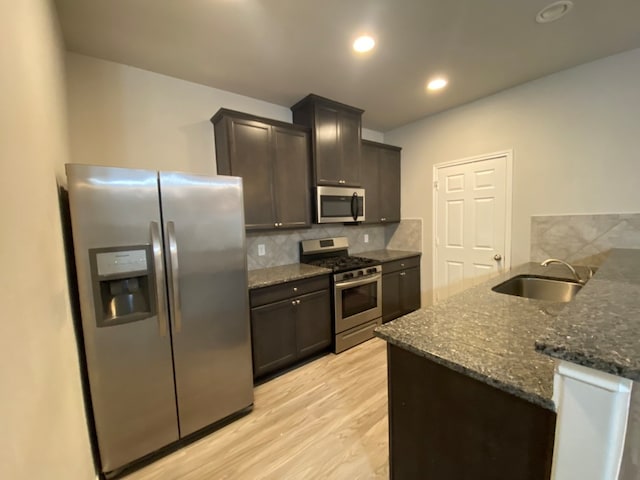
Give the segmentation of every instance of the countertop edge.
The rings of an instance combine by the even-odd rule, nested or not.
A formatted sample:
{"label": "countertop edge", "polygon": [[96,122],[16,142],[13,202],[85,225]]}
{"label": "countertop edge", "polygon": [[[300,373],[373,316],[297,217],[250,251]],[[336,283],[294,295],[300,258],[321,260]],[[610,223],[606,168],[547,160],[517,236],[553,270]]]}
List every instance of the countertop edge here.
{"label": "countertop edge", "polygon": [[410,251],[390,249],[383,249],[379,250],[360,252],[355,255],[368,258],[378,261],[384,262],[388,262],[422,255],[422,253],[418,251]]}
{"label": "countertop edge", "polygon": [[[267,271],[273,268],[275,269],[280,267],[273,267],[262,269],[248,271],[248,287],[249,291],[282,284],[294,281],[306,279],[324,275],[328,275],[332,273],[331,270],[322,267],[306,266],[311,270],[303,272],[276,274],[271,278],[267,280],[257,280],[251,281],[251,272]],[[292,264],[291,267],[295,268],[303,264]]]}
{"label": "countertop edge", "polygon": [[531,392],[526,391],[513,385],[500,381],[457,363],[416,348],[409,344],[398,340],[379,331],[375,330],[374,335],[384,340],[393,345],[408,351],[414,354],[439,364],[454,371],[496,388],[506,393],[514,395],[524,400],[556,413],[556,406],[552,399],[548,399],[544,397]]}

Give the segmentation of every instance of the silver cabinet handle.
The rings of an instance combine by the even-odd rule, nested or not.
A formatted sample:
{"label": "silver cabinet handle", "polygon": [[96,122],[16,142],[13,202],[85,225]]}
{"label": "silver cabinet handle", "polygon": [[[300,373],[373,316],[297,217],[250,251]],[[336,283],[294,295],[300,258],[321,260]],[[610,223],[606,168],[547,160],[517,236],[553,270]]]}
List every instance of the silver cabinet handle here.
{"label": "silver cabinet handle", "polygon": [[406,272],[402,272],[401,271],[400,276],[405,276],[406,274]]}
{"label": "silver cabinet handle", "polygon": [[294,287],[293,290],[293,292],[297,292],[298,291],[298,287]]}
{"label": "silver cabinet handle", "polygon": [[300,304],[300,300],[298,300],[300,299],[296,300],[296,304],[299,305]]}
{"label": "silver cabinet handle", "polygon": [[182,321],[181,314],[181,309],[179,283],[178,246],[177,245],[175,231],[175,225],[173,221],[168,221],[166,226],[170,253],[169,258],[169,271],[170,279],[169,283],[171,298],[170,306],[172,313],[174,328],[174,333],[180,333]]}
{"label": "silver cabinet handle", "polygon": [[294,300],[292,300],[291,303],[292,305],[296,305],[296,301]]}
{"label": "silver cabinet handle", "polygon": [[501,261],[502,259],[502,255],[498,253],[499,254],[495,254],[493,258],[496,261]]}
{"label": "silver cabinet handle", "polygon": [[159,226],[157,222],[150,222],[150,234],[152,243],[152,247],[154,259],[156,291],[157,311],[159,333],[161,337],[167,336],[167,328],[168,322],[167,317],[165,291],[164,286],[165,281],[164,274],[164,268],[162,256],[162,246],[160,240]]}
{"label": "silver cabinet handle", "polygon": [[401,267],[405,267],[405,264],[403,263],[400,264]]}

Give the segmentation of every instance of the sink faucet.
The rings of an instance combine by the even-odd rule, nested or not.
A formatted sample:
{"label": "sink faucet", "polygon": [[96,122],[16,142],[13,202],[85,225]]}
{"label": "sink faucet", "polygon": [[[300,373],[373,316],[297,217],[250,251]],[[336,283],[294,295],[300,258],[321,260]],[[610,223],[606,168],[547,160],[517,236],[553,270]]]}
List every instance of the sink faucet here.
{"label": "sink faucet", "polygon": [[551,264],[556,263],[561,264],[565,266],[570,270],[577,282],[584,285],[593,275],[593,271],[589,267],[589,278],[586,280],[581,279],[574,267],[568,263],[564,261],[559,259],[549,258],[541,263],[541,266],[546,267]]}

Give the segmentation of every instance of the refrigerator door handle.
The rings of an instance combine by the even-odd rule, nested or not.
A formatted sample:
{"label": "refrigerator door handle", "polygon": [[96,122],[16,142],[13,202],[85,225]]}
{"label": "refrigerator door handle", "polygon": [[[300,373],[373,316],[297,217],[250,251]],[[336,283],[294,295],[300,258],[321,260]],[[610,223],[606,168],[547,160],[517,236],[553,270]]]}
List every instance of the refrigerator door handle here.
{"label": "refrigerator door handle", "polygon": [[179,285],[179,273],[178,254],[175,230],[175,225],[173,221],[168,221],[166,227],[168,239],[170,255],[169,256],[169,276],[170,274],[169,284],[171,299],[170,303],[174,325],[174,333],[180,333],[182,321],[181,312],[180,294]]}
{"label": "refrigerator door handle", "polygon": [[150,222],[150,229],[155,268],[157,305],[157,312],[159,333],[161,337],[167,336],[167,328],[168,322],[167,318],[165,292],[165,288],[164,269],[162,257],[162,247],[160,237],[159,224],[156,222]]}

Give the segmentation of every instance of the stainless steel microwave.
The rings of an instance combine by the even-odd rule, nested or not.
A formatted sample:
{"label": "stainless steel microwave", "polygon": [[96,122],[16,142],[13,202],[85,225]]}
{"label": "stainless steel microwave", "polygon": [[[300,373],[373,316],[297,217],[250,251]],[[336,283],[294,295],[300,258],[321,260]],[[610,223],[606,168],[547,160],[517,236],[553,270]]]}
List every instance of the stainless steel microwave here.
{"label": "stainless steel microwave", "polygon": [[332,187],[318,186],[316,189],[316,219],[317,223],[330,223],[361,222],[365,220],[365,190],[360,188],[340,187]]}

